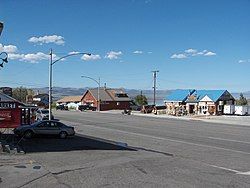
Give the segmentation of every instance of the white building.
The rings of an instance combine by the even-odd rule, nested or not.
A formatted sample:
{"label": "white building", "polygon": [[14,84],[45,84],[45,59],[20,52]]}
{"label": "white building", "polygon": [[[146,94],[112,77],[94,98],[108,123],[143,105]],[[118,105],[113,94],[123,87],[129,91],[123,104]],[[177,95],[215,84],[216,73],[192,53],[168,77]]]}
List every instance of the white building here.
{"label": "white building", "polygon": [[58,100],[56,104],[57,106],[60,105],[64,105],[68,106],[69,109],[74,109],[78,110],[79,105],[81,105],[81,101],[83,97],[82,95],[80,96],[68,96],[61,98],[63,99]]}

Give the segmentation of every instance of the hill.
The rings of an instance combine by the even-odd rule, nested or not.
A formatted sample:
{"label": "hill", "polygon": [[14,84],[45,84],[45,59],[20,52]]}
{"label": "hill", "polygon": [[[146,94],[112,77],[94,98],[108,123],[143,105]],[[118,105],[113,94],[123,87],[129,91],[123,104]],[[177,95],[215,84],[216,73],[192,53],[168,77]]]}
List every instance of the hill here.
{"label": "hill", "polygon": [[[75,88],[65,87],[67,88],[59,87],[54,87],[53,90],[53,100],[55,101],[65,96],[83,95],[88,88],[87,87],[83,88]],[[153,90],[147,90],[129,89],[124,89],[132,99],[136,96],[141,94],[141,90],[142,92],[142,94],[146,96],[148,98],[148,102],[151,103],[153,102]],[[175,90],[157,90],[156,98],[156,102],[158,105],[162,105],[165,98],[168,95]],[[44,93],[48,93],[48,87],[44,87],[46,88],[32,88],[35,92]],[[243,94],[246,98],[250,100],[250,91],[246,92],[243,92]],[[232,94],[236,99],[239,98],[240,93],[238,92],[234,92],[236,93],[232,93]]]}

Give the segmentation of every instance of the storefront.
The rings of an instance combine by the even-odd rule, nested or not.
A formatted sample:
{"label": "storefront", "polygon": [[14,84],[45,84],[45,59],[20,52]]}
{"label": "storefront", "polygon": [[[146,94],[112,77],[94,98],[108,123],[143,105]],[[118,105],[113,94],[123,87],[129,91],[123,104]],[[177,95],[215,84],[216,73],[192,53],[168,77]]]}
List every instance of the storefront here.
{"label": "storefront", "polygon": [[33,107],[29,107],[22,103],[9,96],[2,93],[0,93],[0,128],[15,128],[21,125],[33,123],[35,119],[34,114],[35,114],[35,110]]}

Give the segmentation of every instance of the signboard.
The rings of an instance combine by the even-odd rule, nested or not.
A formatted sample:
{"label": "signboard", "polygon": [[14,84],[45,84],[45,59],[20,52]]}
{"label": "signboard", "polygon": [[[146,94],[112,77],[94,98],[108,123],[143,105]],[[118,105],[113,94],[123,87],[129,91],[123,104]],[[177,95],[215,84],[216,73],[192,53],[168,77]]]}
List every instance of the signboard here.
{"label": "signboard", "polygon": [[12,109],[16,108],[16,103],[12,102],[0,102],[0,109]]}
{"label": "signboard", "polygon": [[6,110],[2,111],[0,111],[0,119],[3,120],[7,121],[11,121],[11,111],[9,110],[4,111]]}

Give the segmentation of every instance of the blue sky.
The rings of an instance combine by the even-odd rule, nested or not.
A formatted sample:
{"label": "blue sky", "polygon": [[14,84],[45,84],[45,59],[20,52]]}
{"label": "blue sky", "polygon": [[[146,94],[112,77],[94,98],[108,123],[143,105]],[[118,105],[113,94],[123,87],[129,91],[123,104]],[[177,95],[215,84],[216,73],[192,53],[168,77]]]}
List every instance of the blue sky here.
{"label": "blue sky", "polygon": [[98,79],[100,76],[102,84],[107,83],[107,87],[119,87],[139,89],[151,89],[153,83],[152,70],[159,70],[157,81],[158,89],[194,88],[201,89],[227,89],[231,91],[250,91],[250,78],[249,74],[250,62],[250,0],[233,1],[223,0],[200,1],[194,0],[94,0],[89,1],[71,0],[45,0],[41,1],[29,0],[0,0],[0,20],[4,22],[4,29],[0,38],[0,50],[9,52],[9,61],[0,72],[0,85],[15,87],[21,86],[30,87],[46,87],[48,83],[48,55],[51,47],[57,58],[72,52],[88,52],[94,55],[89,57],[73,56],[56,63],[53,67],[53,80],[54,86],[69,87],[96,87],[93,81],[81,78],[81,74]]}

